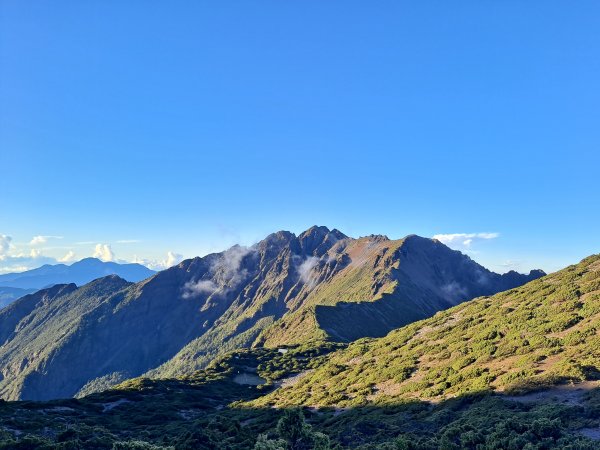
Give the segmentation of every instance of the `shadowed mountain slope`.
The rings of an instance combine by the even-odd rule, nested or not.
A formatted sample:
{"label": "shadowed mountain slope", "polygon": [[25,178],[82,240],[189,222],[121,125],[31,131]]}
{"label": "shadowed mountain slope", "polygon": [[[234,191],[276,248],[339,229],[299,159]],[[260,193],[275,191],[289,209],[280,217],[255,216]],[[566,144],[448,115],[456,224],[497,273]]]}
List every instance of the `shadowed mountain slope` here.
{"label": "shadowed mountain slope", "polygon": [[[247,300],[238,299],[212,329],[187,345],[171,360],[148,374],[155,377],[184,375],[200,368],[215,357],[215,347],[222,351],[253,345],[272,347],[324,340],[345,342],[365,336],[383,336],[393,329],[416,320],[431,316],[436,312],[477,296],[497,292],[542,276],[544,272],[534,271],[528,275],[512,273],[501,275],[489,271],[458,251],[454,251],[437,241],[416,236],[394,241],[384,236],[373,236],[357,239],[347,238],[335,230],[331,233],[326,227],[314,227],[297,237],[286,235],[291,240],[280,251],[276,271],[265,277],[267,284],[260,277],[251,281],[250,286],[259,281],[262,287],[254,294],[253,301],[242,309],[237,305],[246,305]],[[251,269],[244,267],[242,273],[250,273]],[[220,290],[210,294],[220,296]]]}
{"label": "shadowed mountain slope", "polygon": [[395,242],[380,235],[354,239],[324,227],[313,227],[297,236],[283,230],[248,248],[235,246],[224,252],[187,260],[134,285],[114,276],[99,279],[80,288],[70,285],[61,288],[64,292],[44,290],[21,299],[0,313],[0,336],[4,336],[0,350],[0,396],[9,399],[46,399],[93,392],[145,373],[154,377],[185,375],[205,366],[217,356],[234,349],[263,345],[269,346],[327,340],[346,341],[365,336],[381,336],[396,327],[430,315],[478,295],[493,293],[542,275],[494,274],[459,252],[453,251],[437,241],[411,236]]}
{"label": "shadowed mountain slope", "polygon": [[257,402],[261,405],[289,406],[294,405],[327,406],[341,407],[389,404],[418,399],[437,401],[454,396],[490,391],[514,394],[568,381],[587,382],[582,388],[591,389],[600,385],[600,254],[585,259],[580,263],[517,288],[488,297],[482,297],[439,313],[433,317],[398,329],[379,339],[358,341],[331,355],[328,362],[290,388],[281,389]]}
{"label": "shadowed mountain slope", "polygon": [[[413,235],[394,241],[382,236],[376,236],[341,242],[331,249],[329,253],[314,263],[310,276],[315,282],[314,291],[298,309],[262,334],[258,341],[266,346],[300,343],[309,337],[315,339],[324,335],[329,339],[347,342],[358,338],[383,336],[392,330],[406,324],[432,315],[436,312],[478,296],[491,294],[515,287],[545,275],[543,271],[533,271],[528,275],[511,272],[501,275],[491,272],[461,253],[450,249],[438,241]],[[320,283],[329,272],[328,263],[333,258],[346,260],[346,264],[328,284]]]}
{"label": "shadowed mountain slope", "polygon": [[[238,350],[214,361],[209,367],[183,379],[131,379],[114,388],[79,399],[69,399],[40,402],[5,402],[0,405],[0,448],[43,448],[50,449],[81,448],[102,450],[129,448],[161,450],[184,449],[244,449],[302,448],[376,450],[404,448],[419,450],[492,448],[515,449],[567,449],[590,450],[598,448],[600,389],[586,383],[556,387],[521,395],[469,394],[441,400],[396,399],[392,402],[374,402],[356,406],[296,409],[261,406],[261,399],[279,389],[299,383],[316,369],[326,364],[335,349],[348,345],[328,343],[321,347],[310,345],[286,348],[286,352],[263,348]],[[300,415],[300,421],[290,421],[285,434],[279,422]],[[321,433],[318,447],[310,437],[314,431]],[[276,438],[285,437],[284,444]]]}
{"label": "shadowed mountain slope", "polygon": [[0,309],[8,305],[18,298],[19,298],[36,291],[36,289],[24,289],[20,288],[4,287],[0,286]]}

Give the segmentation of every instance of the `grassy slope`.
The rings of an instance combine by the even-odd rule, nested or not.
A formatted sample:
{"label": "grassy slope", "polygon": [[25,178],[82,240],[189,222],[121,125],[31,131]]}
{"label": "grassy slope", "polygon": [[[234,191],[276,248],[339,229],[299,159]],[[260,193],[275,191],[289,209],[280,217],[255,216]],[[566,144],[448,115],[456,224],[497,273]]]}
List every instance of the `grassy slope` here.
{"label": "grassy slope", "polygon": [[256,344],[272,347],[289,344],[297,344],[310,341],[319,341],[329,337],[326,331],[321,328],[316,318],[315,310],[317,305],[324,305],[333,306],[340,302],[370,302],[379,300],[383,295],[392,293],[398,284],[389,273],[398,266],[398,262],[393,260],[392,256],[403,243],[404,239],[392,241],[376,236],[372,236],[344,242],[330,250],[329,254],[332,258],[339,252],[343,252],[351,262],[333,277],[325,283],[320,284],[312,290],[301,305],[292,305],[293,310],[283,318],[267,329],[258,338]]}
{"label": "grassy slope", "polygon": [[340,242],[329,251],[326,259],[335,257],[349,261],[345,267],[330,278],[324,278],[322,266],[316,266],[313,272],[319,282],[299,306],[291,303],[291,311],[260,334],[255,344],[271,347],[325,339],[348,342],[364,337],[380,337],[392,330],[417,320],[432,316],[436,312],[480,295],[495,293],[526,282],[536,276],[533,272],[527,276],[514,273],[501,276],[490,272],[459,252],[453,251],[436,241],[412,235],[400,240],[390,240],[382,236],[371,236],[360,239]]}
{"label": "grassy slope", "polygon": [[[244,304],[229,310],[206,334],[191,342],[169,361],[148,375],[164,377],[178,376],[203,367],[218,355],[238,348],[249,347],[252,343],[274,347],[281,345],[295,345],[311,342],[317,343],[326,340],[328,336],[319,326],[315,318],[315,305],[332,305],[342,300],[349,301],[377,300],[384,294],[392,291],[396,283],[392,281],[385,267],[390,262],[379,257],[382,253],[391,252],[401,245],[402,240],[396,241],[368,238],[342,240],[330,250],[327,256],[322,258],[323,265],[314,267],[313,279],[305,283],[296,281],[296,265],[288,251],[283,254],[275,269],[268,273],[265,282],[254,294],[251,306]],[[349,254],[353,262],[340,269]],[[340,259],[340,265],[331,263],[336,258]],[[287,311],[291,310],[281,320],[275,321]],[[294,287],[288,286],[297,283]]]}
{"label": "grassy slope", "polygon": [[[215,439],[227,448],[252,448],[259,432],[263,432],[274,426],[280,413],[269,409],[226,408],[231,404],[255,398],[274,389],[279,380],[302,371],[311,369],[323,363],[328,353],[339,348],[341,344],[327,344],[321,347],[303,346],[291,348],[285,353],[270,349],[238,350],[213,362],[208,368],[185,378],[155,380],[144,378],[135,378],[122,383],[114,388],[79,399],[69,399],[40,402],[25,401],[17,402],[0,402],[0,448],[70,448],[111,449],[114,441],[140,440],[170,444],[186,440],[189,434],[200,432],[201,444],[209,444],[208,430],[214,432]],[[242,373],[250,377],[258,375],[266,381],[262,386],[239,384],[233,380]],[[196,442],[180,448],[223,448],[216,445],[205,447]],[[253,423],[243,431],[240,422]],[[230,443],[223,443],[225,437]],[[22,447],[16,447],[18,441]]]}
{"label": "grassy slope", "polygon": [[[313,228],[297,237],[288,232],[276,232],[251,249],[233,248],[223,253],[185,261],[140,283],[130,285],[119,294],[99,296],[86,286],[62,300],[41,305],[27,317],[15,314],[0,323],[0,335],[12,333],[16,324],[22,321],[21,332],[0,349],[0,362],[5,369],[0,385],[0,394],[9,399],[25,398],[46,399],[75,395],[80,396],[105,388],[121,380],[142,374],[159,378],[182,376],[205,367],[216,357],[235,349],[263,345],[268,347],[331,340],[347,342],[366,336],[376,337],[405,324],[431,315],[462,300],[500,289],[494,282],[486,292],[478,279],[497,277],[465,256],[429,239],[412,236],[394,241],[378,235],[353,240],[326,228]],[[211,287],[186,297],[186,286],[201,281]],[[443,288],[460,286],[461,298],[449,298]]]}
{"label": "grassy slope", "polygon": [[432,318],[415,323],[392,332],[384,338],[359,341],[332,355],[328,363],[293,387],[279,390],[257,401],[252,405],[310,405],[343,407],[393,403],[410,399],[439,399],[487,390],[514,391],[566,380],[599,379],[600,356],[600,255],[587,258],[580,263],[516,289],[489,297],[483,297],[437,314]]}
{"label": "grassy slope", "polygon": [[[33,448],[56,449],[80,448],[109,450],[118,441],[142,441],[179,450],[204,449],[252,449],[260,433],[274,435],[277,422],[283,413],[282,409],[267,407],[249,407],[248,401],[272,392],[274,387],[292,374],[316,368],[326,363],[328,355],[337,346],[330,344],[320,348],[303,347],[291,348],[284,355],[275,350],[259,349],[236,351],[192,376],[177,380],[152,380],[139,378],[127,381],[116,388],[81,399],[56,400],[47,402],[0,402],[0,448]],[[436,403],[414,400],[396,404],[376,405],[342,409],[328,408],[317,410],[305,409],[304,413],[314,430],[327,434],[336,448],[359,448],[364,450],[415,449],[443,449],[478,448],[489,449],[512,448],[545,449],[597,449],[596,443],[579,434],[578,430],[597,426],[600,413],[600,392],[596,390],[582,396],[578,405],[548,403],[527,405],[497,396],[465,396]],[[268,382],[259,387],[236,384],[233,380],[241,373],[256,373]],[[139,444],[136,448],[150,448]]]}
{"label": "grassy slope", "polygon": [[[115,276],[110,276],[90,283],[79,289],[72,285],[57,285],[46,290],[39,291],[12,304],[0,312],[0,339],[2,343],[0,355],[0,366],[4,367],[3,376],[0,380],[0,396],[7,398],[16,398],[21,391],[44,392],[51,390],[39,382],[41,373],[58,380],[64,379],[69,373],[68,369],[54,371],[49,367],[49,362],[60,357],[57,351],[61,346],[65,348],[73,346],[78,337],[78,332],[87,320],[86,313],[100,307],[110,298],[118,295],[132,284]],[[57,396],[62,394],[57,388]]]}
{"label": "grassy slope", "polygon": [[[313,348],[309,345],[288,350],[285,354],[267,348],[237,351],[192,376],[178,380],[133,379],[112,390],[78,399],[43,402],[0,402],[0,448],[84,448],[111,449],[113,442],[134,439],[161,445],[174,445],[176,449],[208,448],[251,449],[259,433],[269,432],[272,437],[282,410],[270,405],[329,405],[335,407],[304,411],[314,429],[325,433],[342,448],[379,449],[403,448],[426,449],[458,449],[463,448],[594,449],[598,444],[579,434],[582,429],[600,430],[600,388],[581,394],[576,402],[564,404],[548,401],[528,403],[508,397],[480,393],[490,388],[516,391],[543,383],[597,378],[598,354],[598,320],[600,312],[600,255],[517,289],[488,298],[481,298],[401,329],[379,339],[364,340],[328,354],[337,346]],[[232,382],[237,374],[255,373],[268,381],[263,387],[245,386]],[[273,390],[285,377],[302,371],[305,375],[294,386]]]}

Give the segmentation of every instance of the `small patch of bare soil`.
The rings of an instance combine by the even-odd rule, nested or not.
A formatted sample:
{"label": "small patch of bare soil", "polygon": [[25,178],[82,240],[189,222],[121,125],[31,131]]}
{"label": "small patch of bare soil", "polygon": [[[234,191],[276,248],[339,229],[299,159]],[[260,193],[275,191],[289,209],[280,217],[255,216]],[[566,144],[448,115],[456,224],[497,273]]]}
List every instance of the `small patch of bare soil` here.
{"label": "small patch of bare soil", "polygon": [[277,387],[286,388],[295,385],[305,377],[314,371],[314,369],[306,370],[299,373],[279,380],[275,383]]}
{"label": "small patch of bare soil", "polygon": [[102,404],[103,408],[103,412],[107,412],[113,409],[118,406],[126,403],[130,403],[130,400],[125,399],[121,399],[116,401]]}
{"label": "small patch of bare soil", "polygon": [[584,396],[591,390],[600,387],[600,381],[584,381],[586,382],[577,383],[554,387],[549,389],[522,395],[505,396],[504,398],[508,400],[527,404],[546,403],[551,402],[574,406],[582,405]]}
{"label": "small patch of bare soil", "polygon": [[600,427],[595,427],[597,428],[583,428],[577,431],[581,434],[591,439],[598,440],[600,440]]}

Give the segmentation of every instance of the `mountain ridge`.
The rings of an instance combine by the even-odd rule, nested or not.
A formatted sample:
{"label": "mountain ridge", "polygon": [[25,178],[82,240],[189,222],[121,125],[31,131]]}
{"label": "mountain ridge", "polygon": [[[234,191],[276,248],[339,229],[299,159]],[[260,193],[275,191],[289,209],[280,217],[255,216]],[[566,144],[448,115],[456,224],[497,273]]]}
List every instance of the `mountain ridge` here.
{"label": "mountain ridge", "polygon": [[[145,373],[154,377],[186,375],[204,367],[220,354],[240,348],[263,345],[270,347],[297,342],[336,340],[348,341],[363,336],[384,334],[398,325],[425,317],[465,300],[482,290],[481,275],[489,277],[489,290],[500,290],[502,276],[489,271],[463,255],[429,239],[412,237],[394,241],[378,235],[355,239],[325,227],[313,227],[298,235],[284,231],[273,233],[251,247],[235,246],[223,252],[186,260],[137,283],[119,282],[109,276],[59,296],[51,302],[20,300],[4,315],[11,320],[0,320],[0,335],[14,336],[0,347],[0,395],[8,399],[27,398],[46,399],[88,393]],[[344,316],[348,301],[353,309],[360,303],[369,307],[367,314]],[[24,316],[15,313],[29,301],[38,306]],[[427,295],[418,292],[425,285],[423,279],[429,282]],[[375,320],[383,315],[392,318],[386,322]],[[67,366],[84,368],[66,373]],[[42,330],[38,317],[47,317]],[[372,325],[361,329],[357,324],[365,322]],[[14,327],[21,327],[19,333],[12,335]],[[31,345],[39,349],[31,356]],[[426,273],[417,270],[419,263]],[[324,316],[322,307],[329,308]]]}
{"label": "mountain ridge", "polygon": [[[260,338],[261,344],[270,346],[301,343],[293,338],[300,328],[306,328],[306,319],[310,323],[320,323],[316,310],[334,312],[336,304],[347,304],[340,311],[347,317],[348,309],[354,309],[359,317],[368,297],[373,298],[369,303],[380,305],[382,309],[377,316],[385,314],[390,321],[386,328],[375,333],[369,332],[363,336],[380,336],[393,329],[415,320],[421,319],[438,311],[455,305],[461,301],[511,288],[543,275],[544,271],[532,271],[529,275],[515,274],[495,274],[456,250],[450,249],[439,241],[411,235],[399,240],[391,240],[384,236],[373,235],[354,240],[344,247],[351,260],[360,262],[360,267],[356,268],[350,263],[341,274],[345,278],[341,287],[337,286],[305,304],[310,310],[299,308],[287,317],[292,323],[284,323],[264,332]],[[365,279],[361,270],[366,266],[373,266],[377,277],[374,281],[369,278]],[[357,291],[356,286],[366,282],[372,282]],[[461,280],[461,271],[470,275]],[[343,340],[351,340],[358,336],[354,335]],[[340,336],[340,332],[333,330],[334,335]],[[340,291],[346,296],[339,298]],[[369,305],[364,311],[374,308]],[[396,308],[399,301],[402,308]],[[305,331],[300,331],[301,335],[305,336]],[[283,339],[279,337],[281,333],[285,335]],[[440,264],[445,260],[450,263]]]}
{"label": "mountain ridge", "polygon": [[22,272],[4,274],[0,275],[0,286],[25,289],[41,289],[55,284],[72,283],[82,285],[101,277],[114,274],[133,282],[140,281],[152,275],[156,272],[140,264],[134,263],[127,263],[123,264],[89,257],[85,258],[70,265],[62,264],[46,264],[38,268]]}
{"label": "mountain ridge", "polygon": [[29,289],[8,287],[0,286],[0,309],[8,305],[17,299],[31,293],[35,292],[35,289]]}
{"label": "mountain ridge", "polygon": [[[6,402],[0,410],[1,421],[7,425],[3,439],[10,443],[45,443],[50,449],[68,442],[74,447],[111,449],[115,446],[174,448],[218,448],[224,443],[231,449],[291,447],[296,439],[283,431],[282,422],[297,417],[296,427],[320,432],[320,448],[354,448],[362,450],[398,448],[430,449],[491,448],[597,449],[600,426],[600,364],[598,324],[600,317],[600,255],[593,255],[578,264],[510,290],[468,301],[421,321],[399,328],[380,338],[365,338],[349,344],[315,343],[279,348],[240,349],[216,359],[205,369],[179,379],[133,378],[105,391],[79,398],[41,402]],[[64,421],[70,422],[68,432],[64,432]]]}
{"label": "mountain ridge", "polygon": [[326,364],[289,389],[279,390],[259,400],[258,404],[280,407],[299,405],[347,407],[360,405],[396,403],[415,399],[437,401],[460,395],[471,395],[483,392],[496,392],[514,395],[567,382],[593,382],[592,387],[600,387],[600,355],[597,351],[600,341],[597,325],[600,318],[600,255],[593,255],[574,265],[516,288],[489,296],[484,296],[437,313],[432,317],[395,330],[381,338],[360,340],[333,354]]}

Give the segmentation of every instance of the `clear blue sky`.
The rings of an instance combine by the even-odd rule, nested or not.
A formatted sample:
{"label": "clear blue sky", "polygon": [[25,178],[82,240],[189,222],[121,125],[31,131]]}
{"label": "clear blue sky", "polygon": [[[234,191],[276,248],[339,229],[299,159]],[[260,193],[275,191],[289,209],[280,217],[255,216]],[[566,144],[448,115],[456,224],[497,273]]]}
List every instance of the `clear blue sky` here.
{"label": "clear blue sky", "polygon": [[[447,241],[495,271],[541,267],[550,272],[600,250],[600,184],[600,2],[555,1],[251,1],[213,2],[81,1],[29,2],[1,0],[0,5],[0,221],[0,270],[33,266],[69,255],[71,260],[94,254],[97,244],[107,244],[99,252],[119,260],[148,259],[159,265],[169,251],[191,258],[237,243],[249,244],[280,228],[298,232],[315,223],[337,228],[350,235],[385,234],[395,239],[414,232],[419,235],[496,233]],[[33,236],[57,236],[42,238],[30,245]]]}

